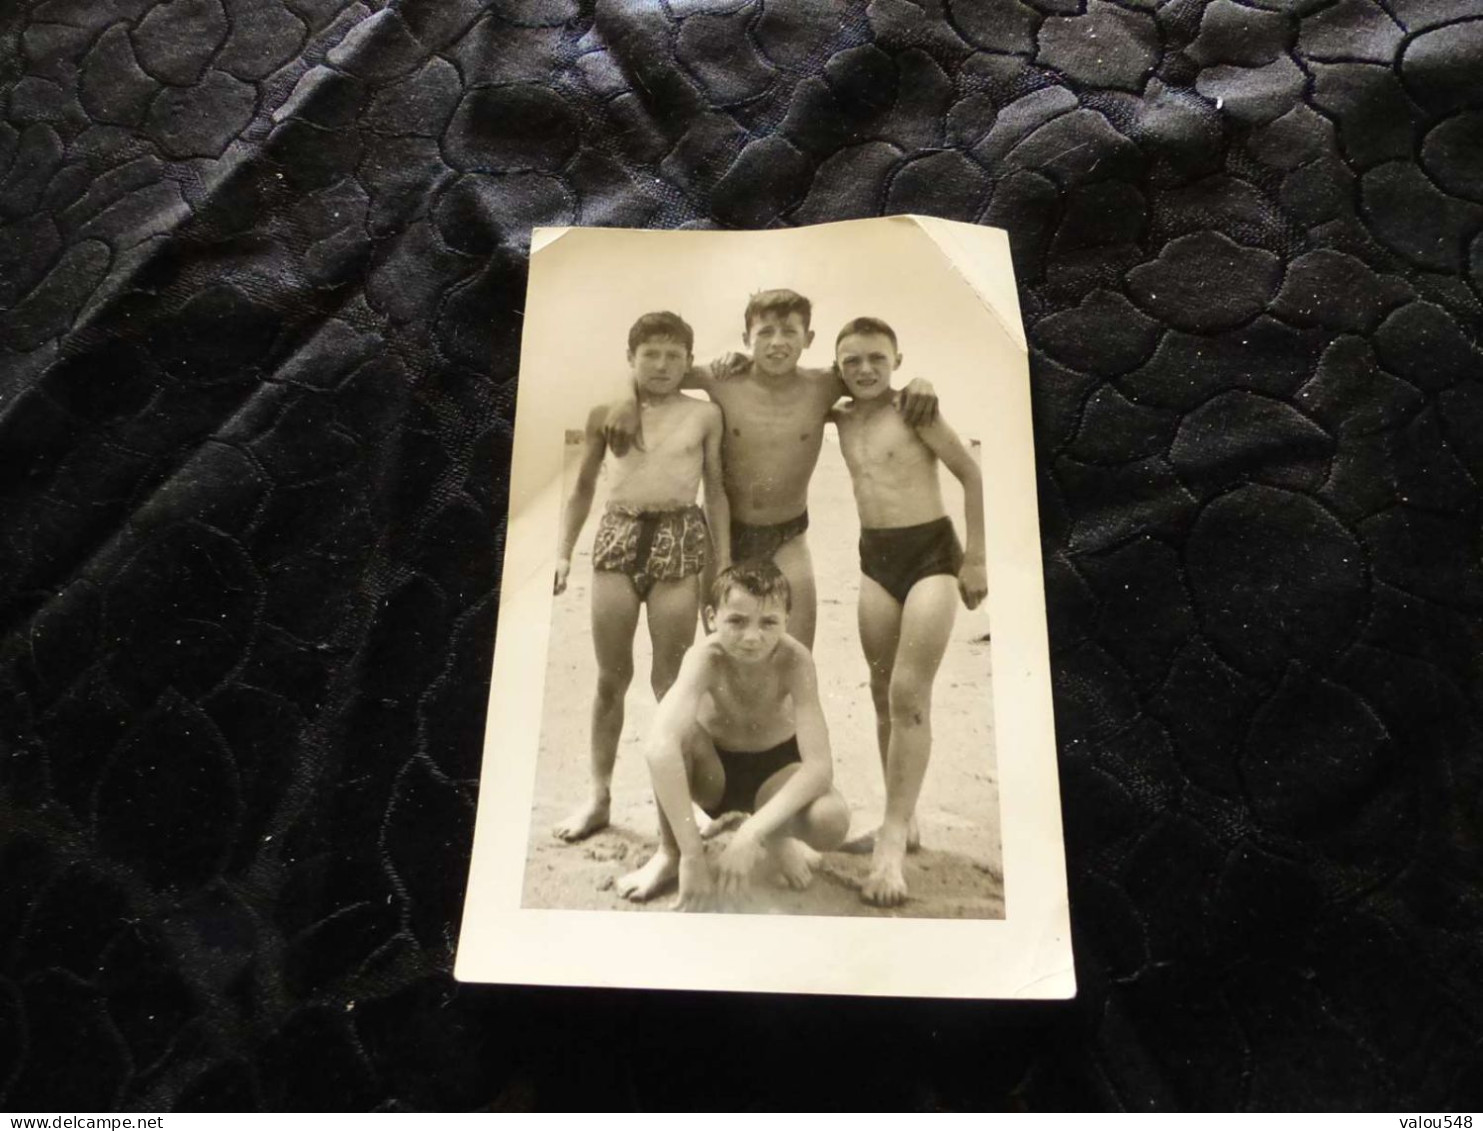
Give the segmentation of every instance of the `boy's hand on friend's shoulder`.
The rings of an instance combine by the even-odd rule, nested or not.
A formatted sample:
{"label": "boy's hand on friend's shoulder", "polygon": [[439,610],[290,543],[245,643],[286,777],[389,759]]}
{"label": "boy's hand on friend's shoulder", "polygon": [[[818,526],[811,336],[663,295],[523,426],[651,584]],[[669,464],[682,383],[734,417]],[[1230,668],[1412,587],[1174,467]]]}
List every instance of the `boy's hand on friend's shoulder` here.
{"label": "boy's hand on friend's shoulder", "polygon": [[966,607],[971,610],[977,608],[986,597],[988,585],[985,562],[966,559],[960,570],[958,576],[960,594]]}
{"label": "boy's hand on friend's shoulder", "polygon": [[678,873],[678,893],[671,910],[696,912],[712,910],[716,899],[716,887],[709,863],[703,852],[692,855],[681,855]]}
{"label": "boy's hand on friend's shoulder", "polygon": [[604,441],[615,456],[622,457],[632,448],[639,451],[644,450],[638,404],[636,400],[625,398],[615,402],[609,407],[602,429]]}
{"label": "boy's hand on friend's shoulder", "polygon": [[721,381],[744,374],[751,368],[751,358],[746,354],[733,351],[723,354],[710,363],[710,372],[713,379]]}
{"label": "boy's hand on friend's shoulder", "polygon": [[906,385],[895,399],[895,404],[907,424],[913,427],[920,427],[931,424],[938,416],[938,398],[934,387],[931,382],[923,378],[915,378]]}
{"label": "boy's hand on friend's shoulder", "polygon": [[556,564],[553,589],[553,595],[559,595],[566,591],[571,564],[568,559],[559,559]]}
{"label": "boy's hand on friend's shoulder", "polygon": [[734,835],[721,855],[717,865],[720,893],[726,897],[733,897],[741,894],[748,888],[752,874],[763,852],[763,847],[759,839],[743,825]]}

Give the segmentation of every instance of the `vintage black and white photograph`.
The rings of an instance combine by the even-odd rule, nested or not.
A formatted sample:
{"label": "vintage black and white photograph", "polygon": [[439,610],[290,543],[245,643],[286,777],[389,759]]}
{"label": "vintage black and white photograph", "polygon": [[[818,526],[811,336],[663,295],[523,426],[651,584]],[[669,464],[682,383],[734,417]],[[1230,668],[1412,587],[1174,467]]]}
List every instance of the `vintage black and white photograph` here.
{"label": "vintage black and white photograph", "polygon": [[[939,221],[898,218],[776,233],[644,232],[576,228],[537,233],[523,346],[510,529],[476,855],[459,976],[531,951],[519,925],[552,912],[581,912],[591,953],[576,964],[616,983],[652,984],[604,939],[610,924],[640,918],[662,933],[727,916],[739,941],[754,919],[817,937],[820,919],[1007,924],[1010,892],[1065,918],[1049,709],[1026,716],[1045,674],[1028,414],[1012,410],[1026,383],[1006,247]],[[1006,808],[1050,805],[1033,827],[1025,877],[1048,865],[1055,889],[1025,898],[1006,868]],[[504,893],[502,941],[473,942],[496,887]],[[709,955],[699,949],[677,983],[706,986]],[[533,980],[582,980],[549,969],[553,951],[539,948]],[[803,966],[774,986],[766,975],[756,988],[814,989]],[[1052,997],[1069,981],[1069,945],[1061,934],[1064,970],[1049,974]],[[839,981],[833,992],[903,992]],[[1005,778],[1033,783],[1018,799]]]}

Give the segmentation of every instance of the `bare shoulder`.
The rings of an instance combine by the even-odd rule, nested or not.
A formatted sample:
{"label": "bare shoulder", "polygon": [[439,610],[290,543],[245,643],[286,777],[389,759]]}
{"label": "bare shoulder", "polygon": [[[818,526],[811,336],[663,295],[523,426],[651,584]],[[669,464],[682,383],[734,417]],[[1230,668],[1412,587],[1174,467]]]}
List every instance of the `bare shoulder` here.
{"label": "bare shoulder", "polygon": [[716,661],[720,649],[714,635],[698,640],[684,654],[673,690],[678,692],[679,697],[689,694],[704,693],[710,689],[718,666]]}
{"label": "bare shoulder", "polygon": [[707,683],[719,668],[723,652],[718,638],[713,632],[697,641],[686,653],[682,664],[705,678]]}
{"label": "bare shoulder", "polygon": [[599,404],[593,406],[589,411],[585,426],[588,433],[602,431],[610,410],[610,404]]}
{"label": "bare shoulder", "polygon": [[905,425],[922,441],[935,450],[939,450],[945,444],[957,443],[958,437],[956,431],[940,411],[929,421],[914,425]]}
{"label": "bare shoulder", "polygon": [[812,676],[815,670],[814,660],[810,651],[801,643],[791,636],[785,635],[774,655],[778,671],[785,679],[791,681],[803,675]]}
{"label": "bare shoulder", "polygon": [[846,392],[841,378],[833,367],[800,367],[798,371],[818,397],[827,404],[832,404]]}

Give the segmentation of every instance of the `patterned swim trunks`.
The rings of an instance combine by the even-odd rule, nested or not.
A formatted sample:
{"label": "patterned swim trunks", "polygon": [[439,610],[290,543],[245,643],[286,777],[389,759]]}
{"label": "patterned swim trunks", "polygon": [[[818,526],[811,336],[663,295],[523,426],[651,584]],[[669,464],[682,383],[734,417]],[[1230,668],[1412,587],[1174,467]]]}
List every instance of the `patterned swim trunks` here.
{"label": "patterned swim trunks", "polygon": [[655,582],[679,580],[702,572],[709,556],[709,534],[703,511],[695,505],[664,511],[647,511],[609,502],[598,528],[593,551],[594,570],[623,573],[632,580],[642,599]]}

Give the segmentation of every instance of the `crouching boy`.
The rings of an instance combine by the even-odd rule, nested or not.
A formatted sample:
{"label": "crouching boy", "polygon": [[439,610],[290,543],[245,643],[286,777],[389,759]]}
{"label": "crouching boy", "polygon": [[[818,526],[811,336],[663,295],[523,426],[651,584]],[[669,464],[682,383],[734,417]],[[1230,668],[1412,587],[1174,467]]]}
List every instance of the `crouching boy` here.
{"label": "crouching boy", "polygon": [[[786,630],[791,598],[786,578],[771,561],[734,565],[717,575],[706,612],[709,635],[686,652],[677,678],[659,705],[647,749],[659,816],[661,843],[646,865],[619,880],[618,891],[630,900],[645,901],[678,880],[677,910],[706,910],[749,886],[756,866],[766,858],[779,882],[798,889],[809,884],[818,853],[841,845],[848,830],[849,808],[832,786],[832,761],[812,657]],[[696,805],[713,817],[735,810],[750,813],[713,866],[707,858],[693,810]]]}

